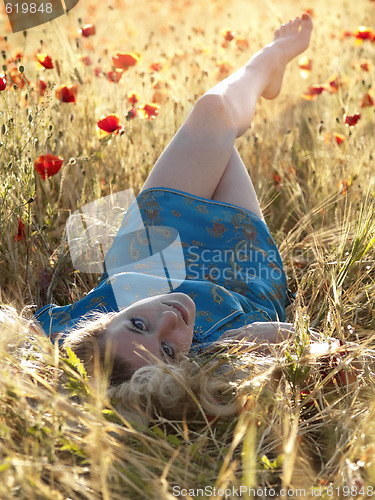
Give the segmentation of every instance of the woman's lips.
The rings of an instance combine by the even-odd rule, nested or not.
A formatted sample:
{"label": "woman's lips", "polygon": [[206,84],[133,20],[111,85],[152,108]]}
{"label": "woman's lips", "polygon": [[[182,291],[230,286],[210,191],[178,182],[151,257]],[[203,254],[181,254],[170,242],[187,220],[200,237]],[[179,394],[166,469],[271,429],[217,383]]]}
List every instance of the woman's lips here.
{"label": "woman's lips", "polygon": [[188,311],[187,311],[185,307],[178,303],[174,302],[169,302],[165,304],[173,308],[175,308],[181,313],[183,321],[184,321],[186,325],[188,325],[189,317]]}

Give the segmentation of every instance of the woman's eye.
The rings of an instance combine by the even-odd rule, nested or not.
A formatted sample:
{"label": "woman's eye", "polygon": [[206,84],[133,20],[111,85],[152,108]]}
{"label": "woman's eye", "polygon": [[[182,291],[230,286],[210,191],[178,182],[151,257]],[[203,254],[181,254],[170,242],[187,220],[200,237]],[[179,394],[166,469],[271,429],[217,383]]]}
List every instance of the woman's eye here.
{"label": "woman's eye", "polygon": [[146,331],[147,329],[146,325],[145,325],[144,321],[138,318],[133,318],[130,320],[133,326],[138,330],[142,331]]}
{"label": "woman's eye", "polygon": [[168,344],[164,342],[161,343],[163,352],[169,357],[173,359],[174,357],[175,359],[175,352],[173,348],[173,347]]}

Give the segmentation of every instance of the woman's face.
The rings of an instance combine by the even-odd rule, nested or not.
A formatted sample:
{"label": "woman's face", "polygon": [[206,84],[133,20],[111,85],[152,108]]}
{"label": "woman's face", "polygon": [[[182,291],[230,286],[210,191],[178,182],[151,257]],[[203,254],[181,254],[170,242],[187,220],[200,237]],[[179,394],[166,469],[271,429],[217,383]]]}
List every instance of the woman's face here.
{"label": "woman's face", "polygon": [[143,299],[114,315],[107,327],[107,331],[104,341],[109,343],[110,355],[125,361],[135,370],[152,362],[152,357],[149,353],[166,362],[175,362],[188,353],[192,343],[195,314],[195,305],[192,299],[187,294],[175,292]]}

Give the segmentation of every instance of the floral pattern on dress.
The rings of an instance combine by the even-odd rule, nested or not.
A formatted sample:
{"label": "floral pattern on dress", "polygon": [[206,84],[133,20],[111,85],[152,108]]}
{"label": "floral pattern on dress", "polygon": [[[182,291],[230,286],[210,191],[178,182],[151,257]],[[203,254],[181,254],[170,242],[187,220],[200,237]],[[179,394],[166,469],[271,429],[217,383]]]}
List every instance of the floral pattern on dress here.
{"label": "floral pattern on dress", "polygon": [[[214,222],[212,228],[210,228],[206,227],[207,232],[212,236],[215,238],[222,238],[224,233],[229,230],[225,227],[225,225],[220,222]],[[221,220],[220,218],[219,221]]]}
{"label": "floral pattern on dress", "polygon": [[207,214],[209,213],[208,209],[206,205],[197,205],[196,208],[196,210],[202,214]]}

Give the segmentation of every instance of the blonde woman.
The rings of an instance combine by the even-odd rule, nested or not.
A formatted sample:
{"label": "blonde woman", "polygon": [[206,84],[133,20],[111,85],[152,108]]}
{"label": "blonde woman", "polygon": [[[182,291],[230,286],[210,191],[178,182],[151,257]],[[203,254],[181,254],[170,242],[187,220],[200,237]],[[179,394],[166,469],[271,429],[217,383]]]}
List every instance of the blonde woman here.
{"label": "blonde woman", "polygon": [[[106,272],[97,287],[75,304],[64,306],[47,305],[36,313],[36,318],[48,336],[72,348],[87,366],[92,363],[95,349],[103,361],[110,360],[113,383],[119,383],[129,379],[136,370],[160,360],[176,364],[189,353],[204,349],[222,338],[226,331],[249,325],[246,334],[250,340],[274,342],[293,331],[291,325],[285,324],[286,280],[280,256],[265,222],[249,175],[235,147],[235,140],[247,131],[252,121],[258,98],[273,99],[279,94],[286,64],[308,47],[312,30],[312,21],[307,13],[281,26],[275,33],[274,40],[251,58],[247,64],[199,98],[186,120],[155,164],[136,200],[145,227],[167,227],[176,229],[181,239],[186,269],[186,278],[172,290],[163,289],[157,277],[147,274],[121,271],[121,262],[129,258],[129,234],[134,236],[135,227],[131,208],[105,260],[114,263],[110,276]],[[122,307],[118,306],[114,291],[122,289]]]}

